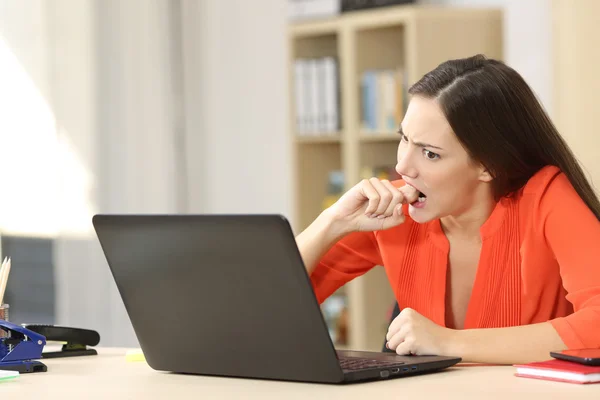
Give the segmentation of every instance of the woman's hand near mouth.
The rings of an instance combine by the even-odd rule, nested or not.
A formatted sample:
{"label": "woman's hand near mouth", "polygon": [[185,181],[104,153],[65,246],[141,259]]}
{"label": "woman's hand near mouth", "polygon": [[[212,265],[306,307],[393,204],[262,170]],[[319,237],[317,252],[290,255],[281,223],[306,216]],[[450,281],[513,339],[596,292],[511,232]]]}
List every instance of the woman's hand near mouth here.
{"label": "woman's hand near mouth", "polygon": [[376,178],[371,178],[363,180],[348,191],[334,204],[325,211],[338,227],[339,231],[345,234],[355,231],[371,231],[388,229],[403,223],[405,219],[402,208],[402,204],[409,204],[415,202],[418,198],[420,192],[410,185],[405,185],[399,188],[394,187],[388,180],[380,180]]}

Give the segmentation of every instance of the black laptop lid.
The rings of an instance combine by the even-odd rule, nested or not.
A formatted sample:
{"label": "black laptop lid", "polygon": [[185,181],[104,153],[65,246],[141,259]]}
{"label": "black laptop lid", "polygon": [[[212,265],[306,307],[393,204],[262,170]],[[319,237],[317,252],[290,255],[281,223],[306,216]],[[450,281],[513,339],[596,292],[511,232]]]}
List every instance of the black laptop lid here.
{"label": "black laptop lid", "polygon": [[159,370],[202,374],[324,382],[342,381],[343,376],[300,256],[288,221],[280,215],[97,215],[92,219],[95,229],[136,334],[149,365]]}

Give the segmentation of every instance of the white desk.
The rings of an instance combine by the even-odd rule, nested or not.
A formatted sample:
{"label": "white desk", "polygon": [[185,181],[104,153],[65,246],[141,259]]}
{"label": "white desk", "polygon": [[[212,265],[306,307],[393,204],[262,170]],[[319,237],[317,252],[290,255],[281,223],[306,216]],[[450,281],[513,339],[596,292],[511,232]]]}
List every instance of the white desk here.
{"label": "white desk", "polygon": [[515,368],[510,366],[456,366],[439,373],[388,380],[346,385],[315,384],[174,374],[154,371],[144,362],[126,362],[124,349],[98,348],[98,356],[50,359],[42,361],[48,366],[48,372],[24,374],[17,378],[0,384],[0,395],[4,398],[25,399],[42,398],[47,399],[161,399],[165,398],[234,399],[337,399],[384,400],[397,398],[418,400],[427,399],[528,399],[600,399],[600,384],[582,385],[514,377]]}

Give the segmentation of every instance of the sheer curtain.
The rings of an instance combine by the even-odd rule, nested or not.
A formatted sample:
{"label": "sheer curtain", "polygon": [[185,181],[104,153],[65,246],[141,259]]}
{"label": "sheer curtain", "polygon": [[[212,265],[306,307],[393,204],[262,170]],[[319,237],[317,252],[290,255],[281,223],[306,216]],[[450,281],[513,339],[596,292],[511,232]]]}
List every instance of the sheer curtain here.
{"label": "sheer curtain", "polygon": [[50,46],[50,72],[58,142],[61,150],[60,187],[59,196],[65,206],[60,209],[60,224],[55,246],[55,265],[57,289],[57,322],[66,325],[93,328],[100,332],[103,346],[119,345],[134,346],[137,342],[113,280],[91,225],[91,218],[94,213],[172,213],[187,211],[187,182],[183,110],[178,1],[116,0],[93,1],[61,0],[53,2],[48,11]]}
{"label": "sheer curtain", "polygon": [[[16,205],[23,205],[21,215],[0,213],[0,231],[4,221],[13,221],[32,237],[42,234],[53,238],[56,291],[56,323],[99,330],[103,346],[133,346],[138,344],[90,222],[95,213],[279,212],[289,216],[292,207],[289,151],[285,2],[281,0],[70,0],[0,0],[0,40],[9,39],[23,68],[19,75],[29,79],[27,86],[38,97],[20,101],[16,96],[27,92],[15,87],[4,99],[2,111],[15,110],[15,115],[0,117],[0,121],[14,121],[20,128],[6,137],[19,139],[25,144],[15,152],[13,167],[31,172],[18,194],[11,190],[11,204],[1,195],[0,210],[15,210]],[[39,155],[27,151],[27,141],[39,149]],[[13,83],[12,78],[4,79],[3,91]],[[0,72],[5,73],[7,64],[0,63]],[[8,159],[6,145],[1,159]],[[2,36],[10,30],[11,38]]]}

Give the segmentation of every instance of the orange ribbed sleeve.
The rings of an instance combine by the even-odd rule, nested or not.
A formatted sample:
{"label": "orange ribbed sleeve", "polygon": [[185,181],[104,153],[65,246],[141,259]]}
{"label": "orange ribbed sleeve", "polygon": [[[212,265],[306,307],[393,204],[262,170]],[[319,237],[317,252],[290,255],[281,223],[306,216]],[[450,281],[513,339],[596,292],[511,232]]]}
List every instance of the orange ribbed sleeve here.
{"label": "orange ribbed sleeve", "polygon": [[567,300],[573,305],[574,313],[565,317],[554,319],[550,321],[568,348],[600,348],[600,222],[578,195],[565,175],[559,172],[547,187],[546,192],[542,195],[538,212],[542,230],[548,246],[558,262],[564,287],[568,293]]}
{"label": "orange ribbed sleeve", "polygon": [[334,245],[322,258],[310,277],[318,302],[321,303],[339,288],[353,279],[367,272],[376,265],[382,265],[379,249],[373,232],[356,232],[348,235]]}

